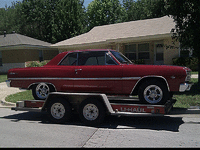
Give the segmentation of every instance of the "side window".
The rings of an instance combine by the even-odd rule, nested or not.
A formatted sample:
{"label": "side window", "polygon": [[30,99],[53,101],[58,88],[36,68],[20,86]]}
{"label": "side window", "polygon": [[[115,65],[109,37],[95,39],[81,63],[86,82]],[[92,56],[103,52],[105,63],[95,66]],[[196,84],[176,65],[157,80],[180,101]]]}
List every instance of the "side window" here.
{"label": "side window", "polygon": [[80,52],[78,55],[78,64],[79,66],[84,65],[116,65],[116,63],[108,53],[104,51],[97,52],[93,51],[95,52]]}
{"label": "side window", "polygon": [[78,55],[79,59],[78,57],[78,65],[81,65],[79,66],[84,65],[105,65],[105,52],[97,52],[93,51],[95,52],[80,52]]}
{"label": "side window", "polygon": [[72,66],[76,66],[77,62],[77,53],[71,53],[67,55],[67,58],[66,56],[60,64],[61,65]]}
{"label": "side window", "polygon": [[85,65],[98,65],[98,63],[96,57],[89,57],[86,62]]}
{"label": "side window", "polygon": [[113,59],[112,59],[110,55],[106,54],[106,65],[116,65],[116,64]]}

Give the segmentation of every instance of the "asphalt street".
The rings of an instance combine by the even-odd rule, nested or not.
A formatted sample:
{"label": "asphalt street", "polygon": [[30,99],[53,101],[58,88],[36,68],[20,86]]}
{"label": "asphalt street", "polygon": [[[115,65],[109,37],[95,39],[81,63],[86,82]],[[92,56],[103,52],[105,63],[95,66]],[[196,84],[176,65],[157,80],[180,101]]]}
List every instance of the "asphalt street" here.
{"label": "asphalt street", "polygon": [[170,115],[162,117],[120,117],[108,116],[105,120],[103,124],[98,127],[91,127],[83,125],[80,120],[75,114],[72,118],[71,121],[65,124],[56,124],[50,123],[45,113],[20,111],[14,111],[7,108],[0,108],[0,147],[87,147],[118,147],[116,148],[123,147],[200,147],[200,110],[193,110],[189,111],[183,110],[179,110],[174,112]]}

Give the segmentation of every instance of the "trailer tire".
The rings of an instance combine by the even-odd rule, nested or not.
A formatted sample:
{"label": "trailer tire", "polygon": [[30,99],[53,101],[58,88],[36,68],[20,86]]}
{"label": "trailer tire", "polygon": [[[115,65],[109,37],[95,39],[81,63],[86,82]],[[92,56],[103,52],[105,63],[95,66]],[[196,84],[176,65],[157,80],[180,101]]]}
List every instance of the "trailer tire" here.
{"label": "trailer tire", "polygon": [[88,100],[84,100],[80,105],[79,110],[79,114],[80,118],[84,124],[92,126],[96,126],[102,123],[104,119],[105,115],[105,108],[102,102],[99,101],[95,99],[86,99]]}
{"label": "trailer tire", "polygon": [[58,98],[51,100],[48,105],[47,108],[47,112],[49,117],[52,122],[57,123],[64,123],[68,121],[70,119],[71,115],[71,107],[69,103],[66,99],[61,98]]}

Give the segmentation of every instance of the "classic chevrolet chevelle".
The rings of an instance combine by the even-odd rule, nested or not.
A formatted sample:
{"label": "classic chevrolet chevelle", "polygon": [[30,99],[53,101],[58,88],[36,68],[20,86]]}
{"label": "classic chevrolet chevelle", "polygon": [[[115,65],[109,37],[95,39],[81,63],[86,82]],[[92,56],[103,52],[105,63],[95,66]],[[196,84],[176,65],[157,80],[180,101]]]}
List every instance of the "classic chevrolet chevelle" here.
{"label": "classic chevrolet chevelle", "polygon": [[46,99],[49,93],[54,91],[65,92],[87,92],[104,93],[108,95],[138,95],[141,102],[151,104],[164,104],[172,95],[172,93],[177,91],[182,92],[190,90],[192,83],[189,82],[191,77],[191,70],[186,67],[160,65],[138,65],[134,64],[123,55],[121,53],[111,50],[102,49],[100,50],[80,50],[60,53],[44,66],[40,67],[20,68],[10,69],[8,72],[8,77],[7,84],[11,87],[18,87],[24,89],[31,89],[34,98],[40,100]]}

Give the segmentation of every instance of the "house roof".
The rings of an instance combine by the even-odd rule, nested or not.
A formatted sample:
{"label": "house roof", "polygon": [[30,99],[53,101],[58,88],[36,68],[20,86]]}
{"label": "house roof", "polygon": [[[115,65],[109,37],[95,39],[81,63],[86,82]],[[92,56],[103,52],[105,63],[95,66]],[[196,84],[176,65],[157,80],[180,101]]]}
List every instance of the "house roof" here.
{"label": "house roof", "polygon": [[94,27],[93,29],[86,33],[54,44],[52,46],[62,47],[63,46],[82,45],[99,42],[112,42],[116,41],[120,39],[121,40],[129,38],[144,37],[149,36],[162,35],[166,35],[171,36],[171,29],[175,27],[175,23],[172,18],[171,18],[167,16],[163,16],[165,17],[150,19],[142,20],[120,23],[107,25]]}
{"label": "house roof", "polygon": [[39,40],[26,36],[20,34],[14,33],[12,34],[6,34],[6,36],[2,35],[0,35],[0,48],[11,47],[16,46],[20,47],[21,45],[21,47],[25,46],[28,47],[26,46],[35,47],[47,47],[51,45],[51,43],[46,42]]}

